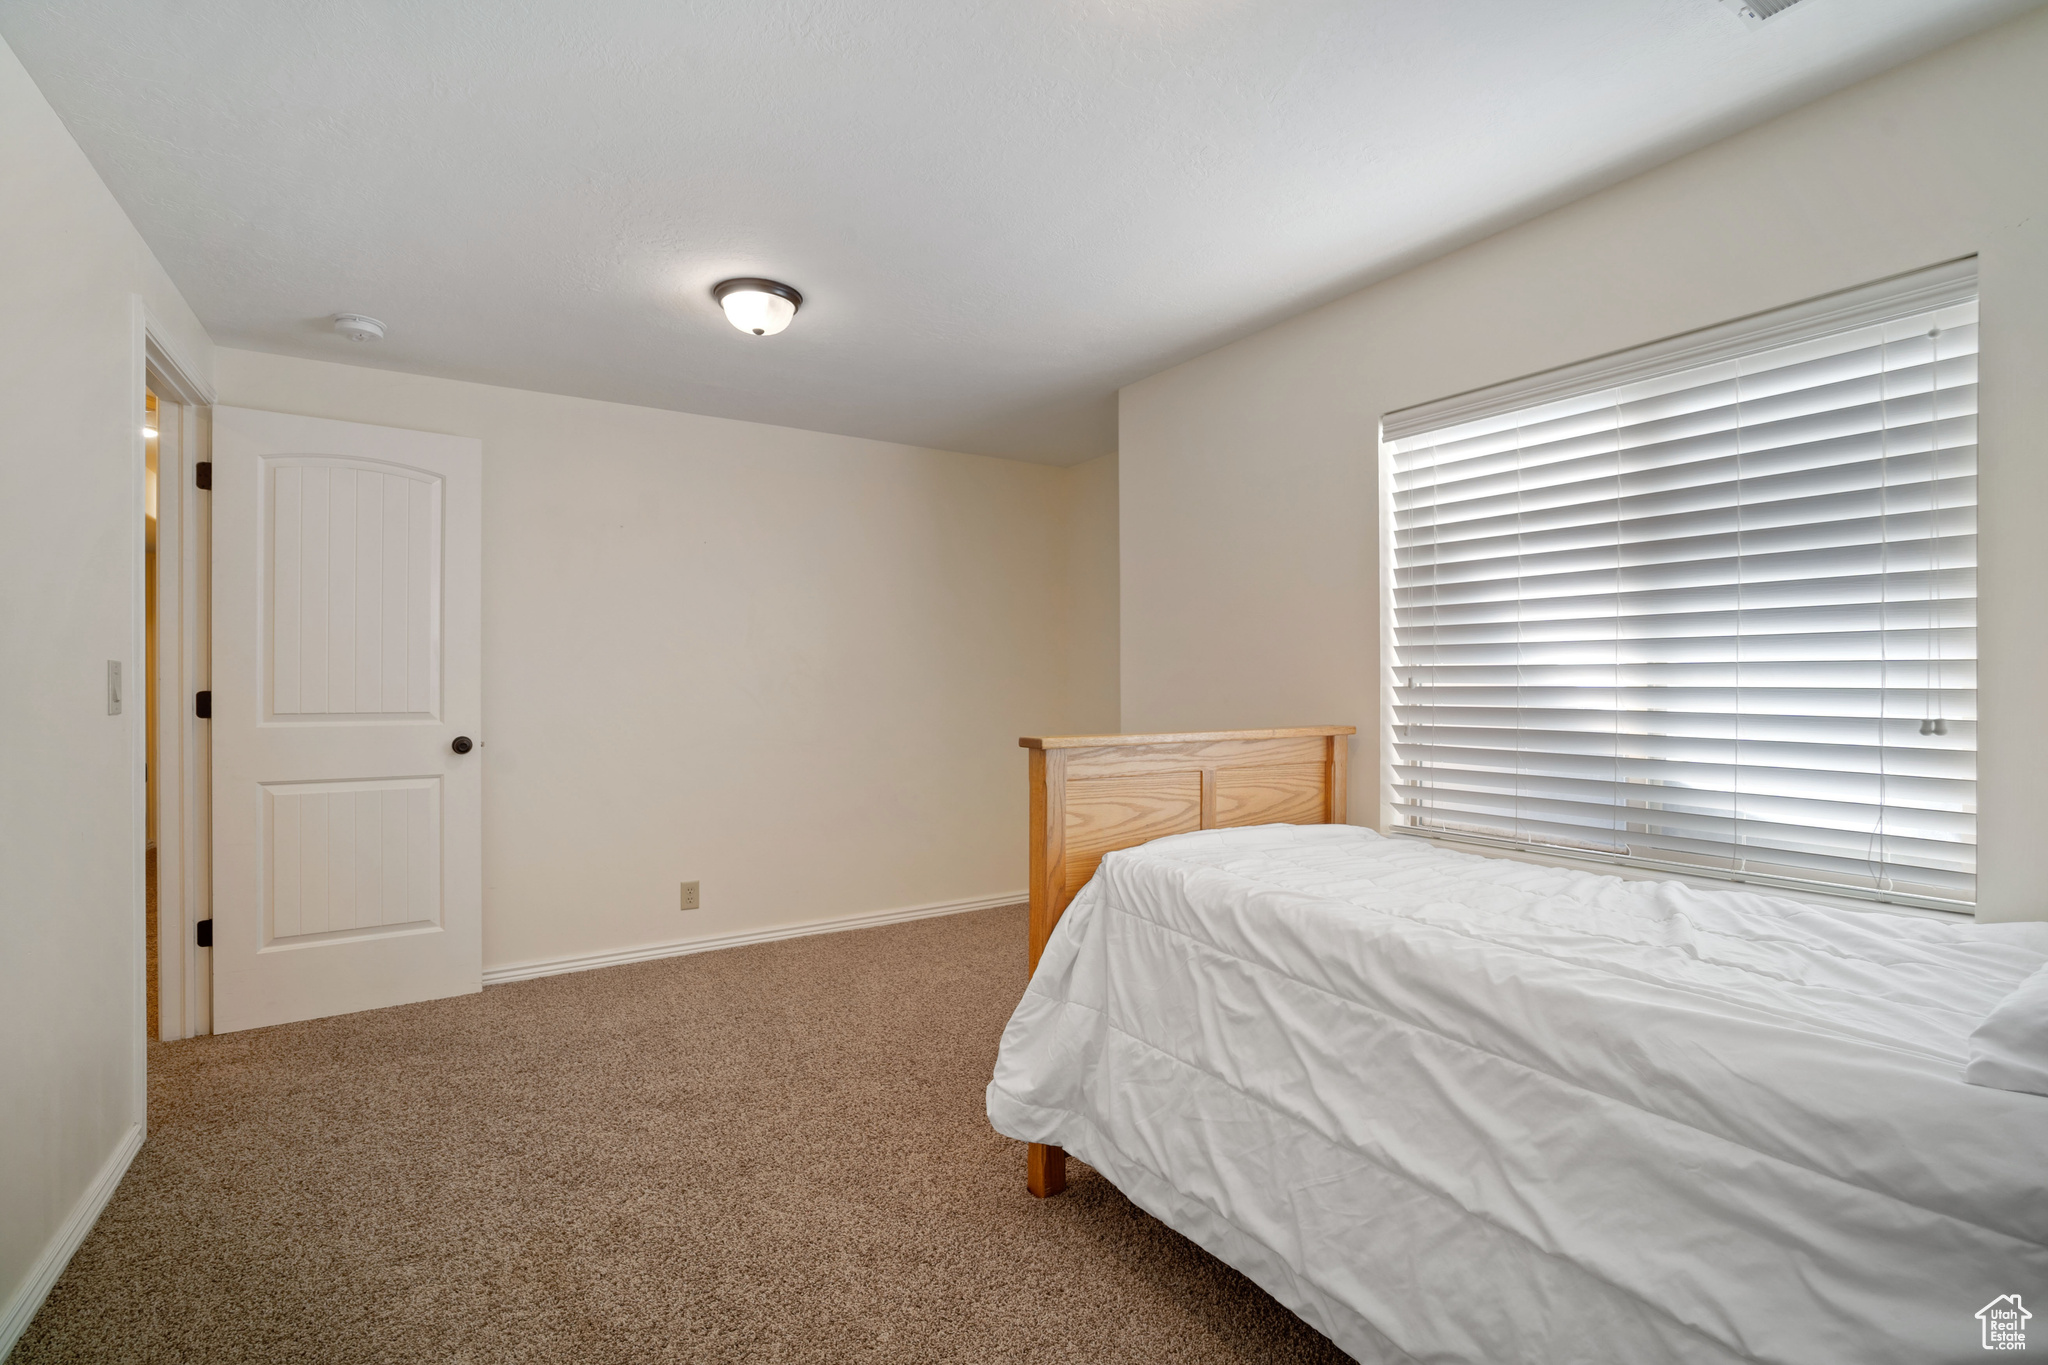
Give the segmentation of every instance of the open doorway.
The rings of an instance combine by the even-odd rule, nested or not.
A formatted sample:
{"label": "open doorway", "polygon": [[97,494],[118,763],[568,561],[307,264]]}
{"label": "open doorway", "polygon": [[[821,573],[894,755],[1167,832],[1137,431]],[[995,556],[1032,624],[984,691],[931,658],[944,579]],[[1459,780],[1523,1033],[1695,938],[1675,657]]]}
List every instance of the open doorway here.
{"label": "open doorway", "polygon": [[145,414],[144,578],[145,659],[144,666],[145,740],[145,807],[146,1031],[151,1041],[161,1038],[161,899],[158,879],[159,787],[163,768],[159,755],[161,658],[159,596],[159,489],[161,466],[162,407],[160,397],[152,388],[146,392]]}
{"label": "open doorway", "polygon": [[210,665],[208,595],[211,548],[209,494],[210,394],[150,334],[144,337],[140,411],[142,448],[138,530],[142,536],[140,678],[129,690],[146,715],[135,736],[142,749],[144,794],[137,814],[142,852],[145,1033],[150,1040],[174,1041],[211,1032],[210,861],[210,739],[205,707]]}

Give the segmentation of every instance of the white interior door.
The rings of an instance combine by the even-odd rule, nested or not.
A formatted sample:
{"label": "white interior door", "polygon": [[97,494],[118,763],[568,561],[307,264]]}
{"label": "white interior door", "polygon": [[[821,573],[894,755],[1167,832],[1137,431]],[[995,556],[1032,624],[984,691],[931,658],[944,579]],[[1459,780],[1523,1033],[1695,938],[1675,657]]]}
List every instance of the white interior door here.
{"label": "white interior door", "polygon": [[213,408],[213,926],[214,1030],[224,1032],[481,990],[481,721],[480,672],[481,442],[472,439],[227,407]]}

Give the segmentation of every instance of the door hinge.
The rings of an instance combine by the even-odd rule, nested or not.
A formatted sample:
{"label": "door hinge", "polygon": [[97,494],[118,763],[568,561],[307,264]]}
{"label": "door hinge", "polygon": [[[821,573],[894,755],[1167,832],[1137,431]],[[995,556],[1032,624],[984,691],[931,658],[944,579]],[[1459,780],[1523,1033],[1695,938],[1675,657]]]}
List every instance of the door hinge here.
{"label": "door hinge", "polygon": [[195,695],[195,714],[197,718],[208,719],[212,718],[212,696],[210,690],[200,690]]}
{"label": "door hinge", "polygon": [[196,946],[208,948],[213,947],[213,921],[210,917],[196,922]]}
{"label": "door hinge", "polygon": [[198,489],[211,491],[212,487],[212,463],[208,461],[200,461],[195,464],[195,482]]}

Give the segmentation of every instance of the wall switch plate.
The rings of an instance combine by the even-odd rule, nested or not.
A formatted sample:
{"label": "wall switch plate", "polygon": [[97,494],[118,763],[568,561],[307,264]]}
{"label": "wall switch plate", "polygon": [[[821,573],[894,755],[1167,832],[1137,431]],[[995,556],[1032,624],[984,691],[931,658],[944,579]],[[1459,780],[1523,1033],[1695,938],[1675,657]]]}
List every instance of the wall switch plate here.
{"label": "wall switch plate", "polygon": [[691,911],[700,908],[700,902],[699,881],[688,881],[681,884],[681,893],[680,910],[685,911]]}

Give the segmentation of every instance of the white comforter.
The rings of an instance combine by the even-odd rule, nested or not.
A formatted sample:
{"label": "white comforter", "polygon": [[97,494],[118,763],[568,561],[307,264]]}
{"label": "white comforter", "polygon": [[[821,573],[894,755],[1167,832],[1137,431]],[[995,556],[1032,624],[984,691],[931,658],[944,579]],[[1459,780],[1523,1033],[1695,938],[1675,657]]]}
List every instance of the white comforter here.
{"label": "white comforter", "polygon": [[1176,836],[1110,856],[1064,916],[1006,1033],[987,1098],[990,1121],[1007,1136],[1065,1146],[1151,1212],[1244,1272],[1364,1362],[1769,1362],[1919,1365],[1984,1357],[1975,1312],[2000,1294],[2021,1293],[2048,1329],[2048,1098],[1966,1085],[1960,1078],[1970,1028],[2045,958],[2040,939],[1915,916],[1828,910],[1764,895],[1620,879],[1471,855],[1345,826],[1270,826]]}

